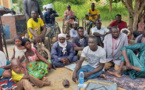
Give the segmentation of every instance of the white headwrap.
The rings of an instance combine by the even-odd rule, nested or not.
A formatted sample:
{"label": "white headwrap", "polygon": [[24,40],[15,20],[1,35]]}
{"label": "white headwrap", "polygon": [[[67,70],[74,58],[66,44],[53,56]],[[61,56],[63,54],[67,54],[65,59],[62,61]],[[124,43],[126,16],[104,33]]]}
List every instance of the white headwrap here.
{"label": "white headwrap", "polygon": [[[62,50],[63,54],[67,53],[66,52],[67,41],[65,39],[65,42],[63,43],[58,42],[60,47],[64,48]],[[62,37],[66,39],[66,34],[61,33],[61,34],[58,35],[58,38]]]}
{"label": "white headwrap", "polygon": [[7,60],[4,53],[1,51],[0,52],[0,67],[5,66],[7,62]]}
{"label": "white headwrap", "polygon": [[53,4],[51,3],[52,4],[47,4],[46,8],[48,9],[51,8],[53,9]]}
{"label": "white headwrap", "polygon": [[75,21],[74,24],[78,24],[79,23]]}
{"label": "white headwrap", "polygon": [[43,5],[43,9],[45,9],[47,6],[48,5]]}
{"label": "white headwrap", "polygon": [[127,36],[130,34],[130,30],[127,29],[129,28],[123,28],[122,30],[121,28],[121,33],[123,33],[123,31],[126,31],[124,30],[128,31],[128,35]]}

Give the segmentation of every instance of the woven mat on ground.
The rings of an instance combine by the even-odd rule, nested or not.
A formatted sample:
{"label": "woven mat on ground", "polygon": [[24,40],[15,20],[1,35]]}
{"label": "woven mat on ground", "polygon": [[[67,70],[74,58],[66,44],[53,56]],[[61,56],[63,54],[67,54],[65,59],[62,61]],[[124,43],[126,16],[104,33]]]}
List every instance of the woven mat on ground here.
{"label": "woven mat on ground", "polygon": [[[116,83],[117,85],[118,86],[127,90],[145,90],[145,78],[137,78],[133,80],[128,76],[130,75],[123,75],[121,76],[123,77],[119,78],[112,76],[106,72],[105,71],[105,75],[108,77],[107,81],[110,81]],[[99,78],[96,79],[103,80],[105,79]]]}

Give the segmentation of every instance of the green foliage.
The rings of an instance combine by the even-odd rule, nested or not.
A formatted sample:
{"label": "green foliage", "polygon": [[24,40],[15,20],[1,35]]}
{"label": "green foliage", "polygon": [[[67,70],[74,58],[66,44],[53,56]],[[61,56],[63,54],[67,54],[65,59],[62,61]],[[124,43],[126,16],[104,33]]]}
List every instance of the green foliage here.
{"label": "green foliage", "polygon": [[[83,19],[88,12],[88,8],[89,10],[91,6],[91,2],[87,2],[89,1],[87,0],[73,0],[75,1],[88,1],[84,3],[79,5],[78,5],[71,3],[74,1],[72,0],[38,0],[40,6],[42,11],[43,11],[42,6],[47,4],[49,3],[53,3],[54,6],[54,10],[57,11],[57,12],[59,15],[58,19],[59,18],[64,18],[64,12],[67,8],[67,5],[70,4],[72,9],[75,13],[76,15],[79,19]],[[112,6],[112,12],[109,12],[109,0],[107,4],[108,5],[103,6],[99,6],[101,5],[96,4],[96,9],[99,9],[100,11],[101,16],[101,20],[110,20],[115,19],[115,15],[117,14],[121,14],[123,16],[127,16],[128,14],[127,10],[123,4],[121,2],[117,3],[113,3]],[[20,7],[21,13],[22,11],[22,4],[23,0],[19,0],[18,6]]]}
{"label": "green foliage", "polygon": [[121,1],[122,0],[108,0],[113,2],[111,3],[117,3]]}
{"label": "green foliage", "polygon": [[42,2],[52,3],[56,1],[57,2],[58,1],[64,3],[70,3],[79,5],[85,3],[87,1],[85,0],[42,0]]}
{"label": "green foliage", "polygon": [[14,2],[12,3],[17,3],[19,1],[17,0],[11,0]]}

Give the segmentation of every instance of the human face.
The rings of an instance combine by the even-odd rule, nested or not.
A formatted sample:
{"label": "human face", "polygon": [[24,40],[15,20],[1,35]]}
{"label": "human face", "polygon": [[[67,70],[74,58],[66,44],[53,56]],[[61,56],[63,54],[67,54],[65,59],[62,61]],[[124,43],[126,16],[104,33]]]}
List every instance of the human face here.
{"label": "human face", "polygon": [[15,42],[16,47],[17,46],[21,46],[22,42],[20,39],[16,39]]}
{"label": "human face", "polygon": [[13,65],[12,68],[13,71],[17,73],[21,73],[22,66],[21,68],[20,64],[16,64],[18,65]]}
{"label": "human face", "polygon": [[94,10],[95,8],[95,4],[93,2],[91,5],[91,9]]}
{"label": "human face", "polygon": [[52,8],[49,8],[48,11],[50,13],[53,11]]}
{"label": "human face", "polygon": [[74,29],[77,29],[78,28],[78,24],[74,24]]}
{"label": "human face", "polygon": [[88,43],[89,48],[93,51],[95,51],[97,48],[97,41],[95,39],[89,38]]}
{"label": "human face", "polygon": [[84,36],[84,30],[83,29],[79,29],[78,32],[79,36],[82,37]]}
{"label": "human face", "polygon": [[34,11],[31,12],[31,17],[33,18],[37,18],[38,16],[38,14]]}
{"label": "human face", "polygon": [[59,37],[59,41],[60,43],[64,43],[66,39],[63,37]]}
{"label": "human face", "polygon": [[97,28],[100,29],[102,24],[103,23],[100,22],[96,23]]}
{"label": "human face", "polygon": [[27,49],[31,49],[31,44],[28,40],[25,44],[25,48]]}
{"label": "human face", "polygon": [[71,10],[71,6],[69,6],[66,8],[70,11]]}
{"label": "human face", "polygon": [[112,31],[112,37],[116,39],[118,38],[120,33],[118,32],[120,31],[115,28],[113,28]]}
{"label": "human face", "polygon": [[116,16],[116,20],[119,24],[121,21],[121,17],[120,16]]}

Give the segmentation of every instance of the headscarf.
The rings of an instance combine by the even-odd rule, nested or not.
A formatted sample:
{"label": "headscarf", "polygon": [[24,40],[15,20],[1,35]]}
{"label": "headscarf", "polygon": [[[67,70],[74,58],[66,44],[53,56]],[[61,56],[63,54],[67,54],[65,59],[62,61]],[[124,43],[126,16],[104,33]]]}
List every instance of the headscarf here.
{"label": "headscarf", "polygon": [[14,42],[17,38],[18,39],[22,41],[22,38],[19,36],[15,36],[14,38]]}
{"label": "headscarf", "polygon": [[0,67],[5,66],[7,62],[7,60],[4,53],[1,51],[0,52]]}
{"label": "headscarf", "polygon": [[26,38],[24,38],[22,42],[22,46],[25,46],[26,42],[30,42],[30,40]]}
{"label": "headscarf", "polygon": [[47,4],[46,8],[48,9],[51,8],[53,9],[53,4],[51,3],[52,4]]}
{"label": "headscarf", "polygon": [[[62,50],[63,54],[63,56],[66,52],[67,41],[65,39],[65,42],[63,43],[58,42],[59,46],[63,48]],[[62,37],[66,39],[66,34],[61,33],[61,34],[58,35],[58,38]]]}
{"label": "headscarf", "polygon": [[45,9],[47,6],[48,5],[43,5],[43,9]]}
{"label": "headscarf", "polygon": [[123,31],[126,31],[124,30],[128,31],[128,35],[127,36],[130,34],[130,30],[127,29],[129,28],[123,28],[122,30],[121,28],[121,33],[123,33]]}
{"label": "headscarf", "polygon": [[74,24],[78,24],[79,23],[75,21]]}

